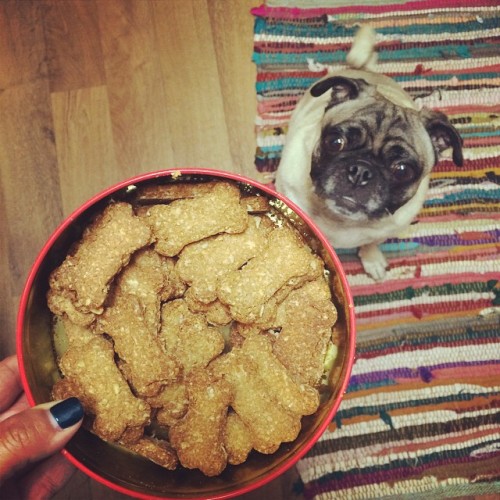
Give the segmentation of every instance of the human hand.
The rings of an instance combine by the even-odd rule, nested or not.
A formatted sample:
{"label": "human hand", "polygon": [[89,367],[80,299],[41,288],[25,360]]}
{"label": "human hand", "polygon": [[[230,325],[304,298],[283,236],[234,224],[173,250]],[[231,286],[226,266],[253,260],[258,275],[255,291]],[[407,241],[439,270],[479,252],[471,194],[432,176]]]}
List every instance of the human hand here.
{"label": "human hand", "polygon": [[62,487],[75,471],[73,465],[58,453],[76,432],[82,423],[83,409],[77,398],[70,398],[63,401],[47,403],[31,408],[22,389],[16,356],[11,356],[0,362],[0,498],[11,499],[42,499],[49,498]]}

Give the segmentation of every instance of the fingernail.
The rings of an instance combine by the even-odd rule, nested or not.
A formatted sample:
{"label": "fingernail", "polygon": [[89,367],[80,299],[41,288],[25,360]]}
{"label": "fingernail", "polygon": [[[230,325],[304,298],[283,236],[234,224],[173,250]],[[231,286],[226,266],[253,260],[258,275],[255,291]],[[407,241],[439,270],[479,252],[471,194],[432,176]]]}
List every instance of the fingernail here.
{"label": "fingernail", "polygon": [[49,409],[53,417],[61,429],[65,429],[79,422],[84,417],[84,409],[77,397],[71,397],[56,404]]}

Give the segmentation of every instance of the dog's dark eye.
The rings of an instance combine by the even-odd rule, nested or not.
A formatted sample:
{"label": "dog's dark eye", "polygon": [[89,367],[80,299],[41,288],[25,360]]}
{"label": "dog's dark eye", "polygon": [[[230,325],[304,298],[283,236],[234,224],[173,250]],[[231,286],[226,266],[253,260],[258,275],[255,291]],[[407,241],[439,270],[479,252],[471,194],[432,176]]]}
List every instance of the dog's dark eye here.
{"label": "dog's dark eye", "polygon": [[412,166],[404,162],[395,162],[391,168],[393,174],[393,178],[399,183],[409,182],[413,180],[415,176],[415,171]]}
{"label": "dog's dark eye", "polygon": [[334,152],[339,152],[343,150],[346,145],[346,140],[342,135],[338,134],[330,134],[332,135],[328,135],[325,139],[325,144],[329,151]]}

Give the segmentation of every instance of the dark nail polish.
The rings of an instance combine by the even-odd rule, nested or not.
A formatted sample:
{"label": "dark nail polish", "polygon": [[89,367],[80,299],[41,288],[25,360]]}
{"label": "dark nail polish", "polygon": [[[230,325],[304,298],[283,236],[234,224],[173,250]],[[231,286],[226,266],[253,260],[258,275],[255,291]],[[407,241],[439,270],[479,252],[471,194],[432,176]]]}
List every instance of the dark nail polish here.
{"label": "dark nail polish", "polygon": [[73,425],[82,419],[84,412],[83,408],[79,400],[75,397],[71,397],[58,403],[50,408],[51,413],[61,429],[67,428]]}

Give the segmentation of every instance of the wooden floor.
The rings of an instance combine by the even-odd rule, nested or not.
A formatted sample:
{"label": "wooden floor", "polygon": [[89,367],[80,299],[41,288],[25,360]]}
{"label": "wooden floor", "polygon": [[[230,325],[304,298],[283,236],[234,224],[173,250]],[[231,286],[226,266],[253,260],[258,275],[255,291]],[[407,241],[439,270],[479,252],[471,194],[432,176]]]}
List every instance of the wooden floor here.
{"label": "wooden floor", "polygon": [[[2,357],[15,351],[15,324],[18,301],[30,267],[47,238],[62,220],[88,198],[118,181],[146,171],[183,166],[211,167],[234,171],[257,178],[253,161],[255,150],[254,119],[256,114],[255,67],[251,61],[253,24],[250,8],[262,2],[256,0],[0,0],[0,222],[1,226],[0,269],[1,291],[0,312],[0,353]],[[58,499],[108,499],[123,498],[78,472],[67,487],[57,495]],[[300,498],[291,492],[297,474],[293,472],[244,499]]]}

